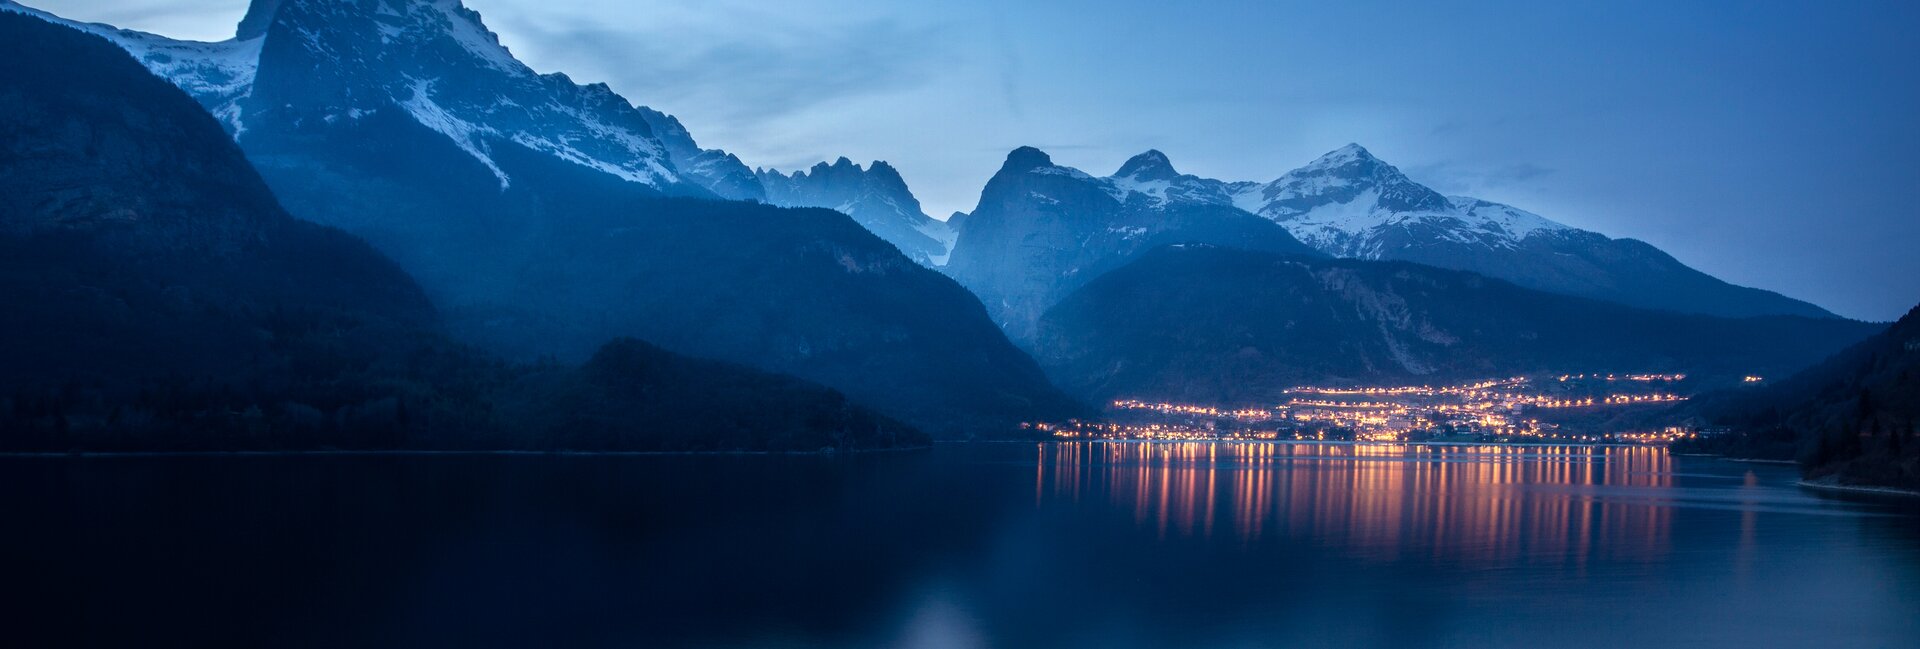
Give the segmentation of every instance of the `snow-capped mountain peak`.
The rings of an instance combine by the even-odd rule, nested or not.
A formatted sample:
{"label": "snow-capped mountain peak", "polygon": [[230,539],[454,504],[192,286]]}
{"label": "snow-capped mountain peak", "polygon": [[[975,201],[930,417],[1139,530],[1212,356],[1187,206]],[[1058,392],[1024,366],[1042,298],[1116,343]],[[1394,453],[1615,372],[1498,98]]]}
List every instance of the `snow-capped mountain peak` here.
{"label": "snow-capped mountain peak", "polygon": [[1399,169],[1374,156],[1358,144],[1349,144],[1281,177],[1258,190],[1259,210],[1250,210],[1281,222],[1328,206],[1352,203],[1361,198],[1369,199],[1383,209],[1399,212],[1446,211],[1450,205],[1444,196],[1407,178]]}
{"label": "snow-capped mountain peak", "polygon": [[639,111],[604,85],[577,85],[563,75],[539,75],[513,57],[475,13],[456,0],[284,0],[274,4],[260,61],[261,71],[248,103],[259,106],[250,113],[282,133],[316,121],[351,128],[350,122],[384,110],[397,109],[450,140],[497,176],[504,189],[512,180],[494,159],[494,148],[520,146],[661,190],[681,183],[666,149]]}
{"label": "snow-capped mountain peak", "polygon": [[1339,148],[1331,151],[1305,166],[1301,169],[1334,168],[1349,165],[1367,163],[1380,163],[1382,162],[1363,146],[1357,143],[1349,143]]}
{"label": "snow-capped mountain peak", "polygon": [[1399,237],[1410,228],[1417,228],[1427,236],[1458,243],[1510,248],[1537,231],[1566,229],[1557,223],[1511,207],[1469,198],[1449,198],[1411,179],[1358,144],[1348,144],[1266,184],[1241,184],[1230,187],[1231,202],[1240,208],[1268,218],[1288,228],[1296,237],[1332,255],[1369,258],[1382,254],[1382,237]]}
{"label": "snow-capped mountain peak", "polygon": [[661,112],[633,104],[603,84],[578,85],[564,74],[539,74],[518,60],[474,11],[458,0],[254,0],[231,42],[195,43],[102,26],[79,24],[0,0],[0,8],[25,12],[105,36],[199,100],[240,139],[259,133],[304,131],[318,124],[344,128],[385,110],[401,114],[443,136],[498,178],[504,190],[513,180],[494,158],[497,147],[517,146],[667,192],[709,192],[724,198],[761,199],[765,194],[749,168],[725,151],[700,149],[678,120]]}
{"label": "snow-capped mountain peak", "polygon": [[1514,207],[1471,197],[1445,196],[1407,177],[1398,169],[1359,146],[1350,143],[1268,183],[1227,185],[1234,205],[1277,222],[1302,241],[1327,254],[1343,257],[1404,260],[1481,273],[1533,288],[1660,309],[1734,316],[1785,313],[1819,316],[1831,315],[1818,307],[1767,292],[1730,285],[1688,267],[1648,244],[1576,229]]}

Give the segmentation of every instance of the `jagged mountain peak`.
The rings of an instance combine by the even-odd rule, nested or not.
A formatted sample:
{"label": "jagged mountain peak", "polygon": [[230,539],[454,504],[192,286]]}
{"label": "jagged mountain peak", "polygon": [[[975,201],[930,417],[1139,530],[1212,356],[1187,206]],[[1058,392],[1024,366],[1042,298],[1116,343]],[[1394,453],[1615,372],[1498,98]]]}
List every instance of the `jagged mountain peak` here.
{"label": "jagged mountain peak", "polygon": [[245,117],[239,128],[270,132],[298,131],[316,122],[347,128],[367,116],[395,109],[448,139],[497,177],[504,190],[513,180],[494,160],[495,148],[514,145],[592,168],[633,182],[665,190],[686,184],[647,115],[603,85],[578,85],[563,74],[539,75],[516,59],[478,15],[456,0],[281,0],[272,13],[258,65],[260,70],[249,97],[237,103]]}
{"label": "jagged mountain peak", "polygon": [[265,34],[298,41],[319,55],[333,58],[335,64],[364,64],[369,70],[407,74],[419,71],[406,63],[452,68],[477,66],[514,76],[536,76],[532,69],[520,62],[484,23],[481,16],[457,0],[260,0],[247,15],[256,22],[266,16]]}
{"label": "jagged mountain peak", "polygon": [[755,168],[754,173],[764,179],[793,180],[815,179],[825,181],[858,183],[873,180],[899,185],[901,190],[905,191],[905,183],[896,169],[884,161],[876,160],[864,165],[851,161],[849,157],[841,156],[831,162],[821,161],[807,168],[797,170],[789,174],[781,171],[777,168]]}
{"label": "jagged mountain peak", "polygon": [[1182,176],[1174,168],[1169,158],[1159,150],[1151,149],[1127,160],[1113,176],[1117,178],[1131,178],[1142,181],[1173,180]]}
{"label": "jagged mountain peak", "polygon": [[897,170],[886,162],[877,160],[864,167],[843,156],[830,163],[820,162],[807,169],[785,174],[776,169],[755,170],[769,203],[787,207],[815,207],[832,209],[848,215],[869,231],[892,244],[909,257],[926,266],[944,265],[953,244],[955,234],[949,226],[926,215],[921,205]]}

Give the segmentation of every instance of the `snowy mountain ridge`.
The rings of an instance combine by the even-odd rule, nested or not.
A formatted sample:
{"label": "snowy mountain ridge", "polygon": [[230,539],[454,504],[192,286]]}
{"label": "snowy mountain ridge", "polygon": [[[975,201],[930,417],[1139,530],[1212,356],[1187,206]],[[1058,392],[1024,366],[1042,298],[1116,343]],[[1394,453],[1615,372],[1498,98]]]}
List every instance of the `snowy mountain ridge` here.
{"label": "snowy mountain ridge", "polygon": [[1392,230],[1420,226],[1449,242],[1510,249],[1535,232],[1566,230],[1571,228],[1517,208],[1470,197],[1447,197],[1415,182],[1359,145],[1349,144],[1269,183],[1221,181],[1177,173],[1165,154],[1153,149],[1131,158],[1112,176],[1094,179],[1119,201],[1142,200],[1152,204],[1193,203],[1234,207],[1267,218],[1285,227],[1298,239],[1332,256],[1376,259],[1383,258],[1382,239]]}
{"label": "snowy mountain ridge", "polygon": [[1649,244],[1574,228],[1511,206],[1467,196],[1446,196],[1411,179],[1358,144],[1348,144],[1269,182],[1227,182],[1176,173],[1163,154],[1151,150],[1128,161],[1115,176],[1099,179],[1118,200],[1137,200],[1162,205],[1180,203],[1234,207],[1282,226],[1298,240],[1329,256],[1373,260],[1400,260],[1480,273],[1532,288],[1656,309],[1737,317],[1783,314],[1834,317],[1820,307],[1762,290],[1732,285],[1689,267]]}
{"label": "snowy mountain ridge", "polygon": [[[16,11],[100,35],[124,48],[155,73],[192,94],[240,140],[256,120],[275,120],[296,126],[316,120],[329,124],[361,119],[392,108],[446,137],[498,176],[502,189],[513,182],[493,160],[493,147],[510,143],[663,191],[689,186],[729,199],[761,199],[764,195],[749,168],[725,151],[701,149],[676,118],[630,102],[603,84],[578,85],[564,74],[539,74],[515,58],[477,14],[456,0],[258,0],[249,15],[251,37],[212,43],[175,40],[156,35],[67,20],[5,0],[0,0],[0,10]],[[262,85],[273,86],[272,102],[259,96]],[[302,95],[302,101],[287,101],[289,93]]]}
{"label": "snowy mountain ridge", "polygon": [[1510,249],[1535,232],[1568,230],[1572,228],[1513,207],[1469,197],[1447,197],[1412,180],[1359,145],[1350,143],[1268,183],[1235,183],[1224,186],[1233,205],[1281,223],[1303,241],[1335,256],[1375,259],[1382,258],[1381,239],[1386,230],[1424,226],[1450,242]]}
{"label": "snowy mountain ridge", "polygon": [[[1053,244],[1111,250],[1118,240],[1157,238],[1177,219],[1196,224],[1195,207],[1215,210],[1207,219],[1220,223],[1235,213],[1279,226],[1295,239],[1321,254],[1347,258],[1406,261],[1483,274],[1531,288],[1649,308],[1734,317],[1773,315],[1834,316],[1817,306],[1758,289],[1732,285],[1689,267],[1647,243],[1576,229],[1511,206],[1470,197],[1444,195],[1417,182],[1355,143],[1328,153],[1269,182],[1230,182],[1179,173],[1162,152],[1151,150],[1130,158],[1112,176],[1098,177],[1058,164],[1036,149],[1017,149],[987,189],[982,206],[1010,201],[1023,205],[1004,213],[1043,220],[1109,221],[1097,231],[1076,231],[1078,244],[1062,240]],[[963,229],[956,260],[983,254],[971,225]],[[995,184],[1023,187],[1031,196],[995,191]],[[1019,238],[998,236],[991,245],[1018,245]],[[975,285],[986,286],[990,281],[975,277]],[[1016,177],[1032,181],[1008,185]]]}

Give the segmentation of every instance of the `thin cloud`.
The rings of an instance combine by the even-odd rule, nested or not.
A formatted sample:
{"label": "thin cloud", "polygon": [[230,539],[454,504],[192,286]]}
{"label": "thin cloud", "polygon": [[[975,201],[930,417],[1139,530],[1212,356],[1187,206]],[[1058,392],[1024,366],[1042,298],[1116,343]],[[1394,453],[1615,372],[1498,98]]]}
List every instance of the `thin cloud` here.
{"label": "thin cloud", "polygon": [[545,61],[565,62],[571,74],[586,68],[604,80],[636,102],[672,113],[696,112],[705,121],[771,120],[845,99],[911,87],[928,79],[926,72],[950,37],[944,26],[913,25],[882,18],[829,29],[795,24],[762,25],[757,28],[708,31],[704,28],[639,30],[590,24],[551,28],[520,22],[500,30]]}

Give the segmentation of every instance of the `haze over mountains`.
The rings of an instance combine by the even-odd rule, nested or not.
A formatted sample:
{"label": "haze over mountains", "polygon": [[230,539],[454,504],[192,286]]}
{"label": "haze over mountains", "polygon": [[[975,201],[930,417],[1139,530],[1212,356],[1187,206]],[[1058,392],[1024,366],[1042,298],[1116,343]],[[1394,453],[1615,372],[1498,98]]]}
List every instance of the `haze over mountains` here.
{"label": "haze over mountains", "polygon": [[[272,192],[261,199],[301,220],[353,234],[379,251],[363,267],[388,266],[429,316],[408,330],[450,337],[511,361],[586,368],[541,386],[597,426],[675,395],[662,382],[762,394],[877,438],[897,420],[944,437],[1006,434],[1026,422],[1085,416],[1084,400],[1166,395],[1212,403],[1267,398],[1296,383],[1371,383],[1561,371],[1792,372],[1877,330],[1781,295],[1720,282],[1643,243],[1574,229],[1510,206],[1434,192],[1354,144],[1265,183],[1219,181],[1182,173],[1158,150],[1136,155],[1109,176],[1088,175],[1028,146],[1011,151],[970,213],[932,220],[892,164],[841,159],[792,173],[753,168],[724,150],[702,148],[678,120],[596,85],[528,69],[458,0],[263,0],[254,4],[233,40],[200,44],[65,20],[0,0],[0,13],[23,13],[103,37],[196,100]],[[102,201],[145,201],[136,191]]]}
{"label": "haze over mountains", "polygon": [[[957,244],[958,228],[927,217],[891,165],[822,164],[791,175],[752,169],[725,151],[701,149],[677,119],[649,108],[630,106],[603,85],[577,86],[563,74],[538,75],[513,58],[472,12],[453,0],[414,3],[332,2],[255,3],[235,40],[211,44],[185,43],[139,33],[97,28],[198,98],[246,143],[248,122],[359,120],[388,104],[448,138],[508,186],[512,181],[490,157],[499,139],[674,194],[761,200],[784,206],[827,207],[843,211],[923,265],[944,266]],[[1188,205],[1230,206],[1270,219],[1315,249],[1335,257],[1406,260],[1487,274],[1533,288],[1654,308],[1728,316],[1783,314],[1830,316],[1824,309],[1761,290],[1734,286],[1712,278],[1641,242],[1573,229],[1516,208],[1467,197],[1448,197],[1417,183],[1357,145],[1349,145],[1266,183],[1221,181],[1180,175],[1158,151],[1134,159],[1114,179],[1127,178],[1162,211]],[[261,82],[257,69],[282,57],[260,50],[278,15],[287,23],[319,21],[335,31],[295,31],[286,67],[310,66],[321,75],[269,75]],[[378,60],[378,66],[302,63],[299,51],[324,51],[328,62]],[[978,260],[954,263],[957,278],[982,274]],[[983,232],[973,247],[1002,247]],[[350,27],[337,24],[356,14],[369,17]],[[959,257],[997,254],[970,250]]]}

